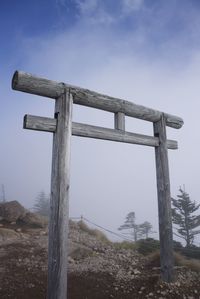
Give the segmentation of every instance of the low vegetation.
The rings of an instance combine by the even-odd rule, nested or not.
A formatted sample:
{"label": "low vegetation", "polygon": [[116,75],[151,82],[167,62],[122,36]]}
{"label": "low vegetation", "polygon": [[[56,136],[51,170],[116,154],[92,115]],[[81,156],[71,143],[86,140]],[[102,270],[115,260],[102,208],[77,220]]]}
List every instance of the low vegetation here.
{"label": "low vegetation", "polygon": [[137,248],[137,244],[133,242],[125,241],[121,242],[114,242],[112,243],[115,248],[121,250],[119,249],[132,250],[136,250]]}
{"label": "low vegetation", "polygon": [[[175,252],[174,255],[174,260],[175,266],[187,268],[188,269],[195,272],[200,272],[200,261],[199,261],[195,259],[189,259],[182,255],[182,254]],[[160,267],[160,254],[159,250],[157,250],[147,256],[147,261],[148,259],[147,265],[149,268]]]}
{"label": "low vegetation", "polygon": [[79,228],[80,229],[85,232],[92,236],[96,237],[99,240],[105,243],[110,243],[109,239],[107,237],[103,232],[97,229],[93,229],[88,226],[85,222],[81,220],[77,224]]}

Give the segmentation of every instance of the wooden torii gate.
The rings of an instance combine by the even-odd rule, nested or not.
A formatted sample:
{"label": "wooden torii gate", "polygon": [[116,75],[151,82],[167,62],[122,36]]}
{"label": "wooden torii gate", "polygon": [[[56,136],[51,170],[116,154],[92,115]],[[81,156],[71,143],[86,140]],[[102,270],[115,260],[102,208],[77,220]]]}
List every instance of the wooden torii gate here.
{"label": "wooden torii gate", "polygon": [[[67,261],[68,251],[67,247],[68,231],[68,216],[69,210],[68,206],[69,198],[70,176],[70,159],[71,137],[73,135],[83,137],[87,137],[155,147],[158,204],[161,266],[161,278],[167,282],[172,282],[174,278],[173,245],[172,225],[171,216],[171,202],[168,157],[168,149],[177,149],[178,146],[176,141],[166,139],[166,126],[178,129],[182,127],[183,123],[182,119],[176,116],[161,112],[120,99],[114,98],[85,89],[37,77],[20,71],[15,71],[12,81],[12,89],[50,98],[55,99],[55,114],[54,118],[41,117],[30,115],[25,115],[24,120],[24,128],[33,130],[44,131],[53,133],[53,143],[50,208],[49,232],[48,255],[48,278],[47,299],[62,299],[67,298]],[[107,111],[114,113],[114,129],[111,129],[72,122],[72,109],[73,103]],[[148,121],[153,122],[154,136],[148,136],[125,131],[125,116],[137,118]]]}

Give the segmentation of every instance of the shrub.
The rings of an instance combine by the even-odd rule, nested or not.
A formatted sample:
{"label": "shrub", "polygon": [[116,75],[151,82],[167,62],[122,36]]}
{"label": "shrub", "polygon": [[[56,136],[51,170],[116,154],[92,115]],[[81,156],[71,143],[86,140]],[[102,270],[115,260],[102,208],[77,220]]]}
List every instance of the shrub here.
{"label": "shrub", "polygon": [[[179,253],[175,252],[174,253],[174,258],[175,266],[181,266],[196,272],[200,272],[200,261],[198,261],[194,259],[188,259],[184,256]],[[158,250],[152,253],[147,256],[147,260],[146,265],[147,267],[152,269],[154,267],[160,267],[160,253]]]}
{"label": "shrub", "polygon": [[200,248],[196,246],[190,246],[189,248],[185,247],[180,250],[181,254],[182,254],[187,257],[189,258],[200,259]]}
{"label": "shrub", "polygon": [[181,250],[183,247],[183,245],[179,242],[174,240],[173,242],[174,250],[177,251]]}
{"label": "shrub", "polygon": [[144,255],[147,255],[156,251],[160,248],[160,243],[159,241],[152,238],[148,238],[146,239],[142,239],[138,241],[137,242],[137,248],[138,252]]}
{"label": "shrub", "polygon": [[[137,242],[137,246],[138,252],[144,255],[147,255],[154,252],[159,250],[160,248],[160,241],[152,238],[148,238],[146,239],[142,239],[138,241]],[[174,250],[177,251],[182,252],[183,247],[181,243],[176,241],[173,241]]]}
{"label": "shrub", "polygon": [[114,242],[112,243],[115,248],[120,250],[121,249],[132,250],[136,250],[137,248],[137,246],[135,242],[123,241],[121,242]]}

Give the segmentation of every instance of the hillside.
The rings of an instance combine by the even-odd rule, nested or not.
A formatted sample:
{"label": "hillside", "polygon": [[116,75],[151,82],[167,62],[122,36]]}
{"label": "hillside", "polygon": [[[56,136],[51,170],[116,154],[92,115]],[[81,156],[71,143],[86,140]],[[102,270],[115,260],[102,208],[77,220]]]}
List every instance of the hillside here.
{"label": "hillside", "polygon": [[[200,298],[200,282],[199,273],[186,267],[176,267],[176,283],[170,284],[166,284],[160,281],[159,271],[158,256],[152,257],[144,257],[135,251],[121,248],[115,244],[107,241],[101,232],[90,230],[84,223],[77,223],[70,221],[69,250],[68,299],[105,299],[114,298],[118,299],[157,298],[161,299],[168,298],[183,298],[187,299]],[[47,268],[47,240],[48,236],[47,227],[44,223],[44,219],[37,218],[37,226],[34,226],[29,217],[29,221],[17,221],[18,218],[11,222],[6,221],[0,214],[0,298],[27,299],[44,299],[46,292]],[[39,224],[41,219],[41,228]]]}

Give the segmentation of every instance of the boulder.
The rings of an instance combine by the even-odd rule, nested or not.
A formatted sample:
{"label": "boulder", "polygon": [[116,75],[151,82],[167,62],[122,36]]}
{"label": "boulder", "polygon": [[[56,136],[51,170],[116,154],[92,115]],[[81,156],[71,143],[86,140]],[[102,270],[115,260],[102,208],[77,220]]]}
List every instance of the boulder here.
{"label": "boulder", "polygon": [[46,226],[47,224],[47,219],[37,214],[31,212],[26,209],[17,201],[11,201],[9,202],[1,203],[0,206],[0,221],[3,221],[8,223],[11,224],[26,225],[31,227],[42,228]]}
{"label": "boulder", "polygon": [[0,205],[0,219],[10,223],[15,222],[20,218],[25,216],[26,212],[27,212],[25,208],[17,201],[12,201],[8,202],[2,203]]}
{"label": "boulder", "polygon": [[13,230],[11,229],[4,228],[0,228],[0,243],[3,242],[7,241],[8,240],[17,240],[19,238],[19,234]]}
{"label": "boulder", "polygon": [[29,225],[29,226],[37,228],[44,228],[47,224],[48,222],[46,218],[37,214],[27,211],[26,214],[21,217],[19,217],[21,218],[17,221],[20,222],[23,224]]}

